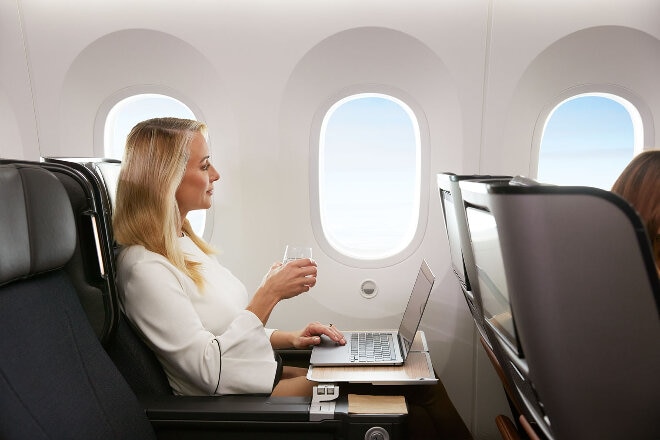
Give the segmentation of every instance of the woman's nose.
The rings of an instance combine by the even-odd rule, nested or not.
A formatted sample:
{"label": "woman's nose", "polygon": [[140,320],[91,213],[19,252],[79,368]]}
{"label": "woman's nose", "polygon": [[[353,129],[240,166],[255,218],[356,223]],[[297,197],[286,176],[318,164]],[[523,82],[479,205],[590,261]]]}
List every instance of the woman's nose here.
{"label": "woman's nose", "polygon": [[220,175],[216,168],[212,165],[211,166],[210,180],[212,181],[216,181],[220,179]]}

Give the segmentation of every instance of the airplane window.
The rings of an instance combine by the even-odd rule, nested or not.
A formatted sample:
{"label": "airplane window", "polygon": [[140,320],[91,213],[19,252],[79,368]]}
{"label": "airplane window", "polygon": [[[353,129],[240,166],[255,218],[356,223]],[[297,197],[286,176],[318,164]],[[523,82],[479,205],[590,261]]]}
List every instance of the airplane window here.
{"label": "airplane window", "polygon": [[[106,157],[121,160],[123,156],[127,134],[137,123],[147,119],[158,117],[174,117],[190,119],[197,119],[190,108],[180,101],[167,95],[149,93],[134,95],[120,101],[110,110],[106,118],[104,133],[104,149]],[[189,212],[187,217],[193,229],[197,235],[202,236],[205,228],[206,216],[206,210],[198,210]]]}
{"label": "airplane window", "polygon": [[196,119],[195,115],[187,106],[177,99],[165,95],[155,94],[139,94],[123,99],[114,106],[107,115],[104,134],[104,147],[106,157],[121,160],[123,155],[126,138],[133,126],[144,120],[156,117],[176,117],[190,119]]}
{"label": "airplane window", "polygon": [[643,137],[642,120],[638,111],[629,101],[615,95],[590,93],[574,96],[562,102],[551,111],[545,123],[540,147],[537,179],[543,182],[564,185],[585,185],[609,190],[620,173],[632,158],[634,153],[642,150]]}
{"label": "airplane window", "polygon": [[419,218],[421,153],[419,125],[413,111],[403,102],[389,95],[374,93],[363,93],[349,96],[335,103],[327,112],[321,126],[319,148],[319,202],[321,226],[328,243],[341,254],[358,259],[380,259],[390,257],[404,250],[411,242],[415,234]]}

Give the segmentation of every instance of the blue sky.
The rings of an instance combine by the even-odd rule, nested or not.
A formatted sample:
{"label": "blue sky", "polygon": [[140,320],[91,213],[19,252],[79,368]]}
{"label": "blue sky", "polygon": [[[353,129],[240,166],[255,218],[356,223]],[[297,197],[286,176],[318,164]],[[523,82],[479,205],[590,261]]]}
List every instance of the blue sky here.
{"label": "blue sky", "polygon": [[418,129],[409,112],[400,103],[381,95],[356,95],[330,111],[325,122],[319,187],[322,210],[322,225],[331,242],[349,252],[353,251],[376,256],[401,250],[411,238],[417,223],[419,192],[419,162]]}
{"label": "blue sky", "polygon": [[582,96],[563,103],[552,114],[545,128],[539,156],[538,179],[544,182],[560,184],[592,186],[609,189],[622,170],[633,157],[634,145],[633,123],[629,112],[615,100],[600,96]]}

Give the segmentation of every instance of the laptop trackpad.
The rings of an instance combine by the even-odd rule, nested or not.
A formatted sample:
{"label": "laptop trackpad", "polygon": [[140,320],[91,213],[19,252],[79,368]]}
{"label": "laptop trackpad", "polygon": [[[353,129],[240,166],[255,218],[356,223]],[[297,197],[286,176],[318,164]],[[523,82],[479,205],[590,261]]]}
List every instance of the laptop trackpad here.
{"label": "laptop trackpad", "polygon": [[338,344],[328,337],[322,334],[321,339],[321,343],[315,346],[311,355],[310,364],[315,365],[321,365],[327,363],[335,363],[342,359],[346,360],[349,359],[349,351],[350,347],[349,344],[343,345]]}

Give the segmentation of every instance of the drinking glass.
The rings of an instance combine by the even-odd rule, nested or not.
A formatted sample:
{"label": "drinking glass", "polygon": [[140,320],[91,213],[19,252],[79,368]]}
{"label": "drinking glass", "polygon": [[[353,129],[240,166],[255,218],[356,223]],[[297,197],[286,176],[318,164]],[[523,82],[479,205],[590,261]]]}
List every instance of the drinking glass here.
{"label": "drinking glass", "polygon": [[292,245],[287,245],[285,249],[283,260],[283,264],[298,259],[312,259],[312,251],[311,247]]}

